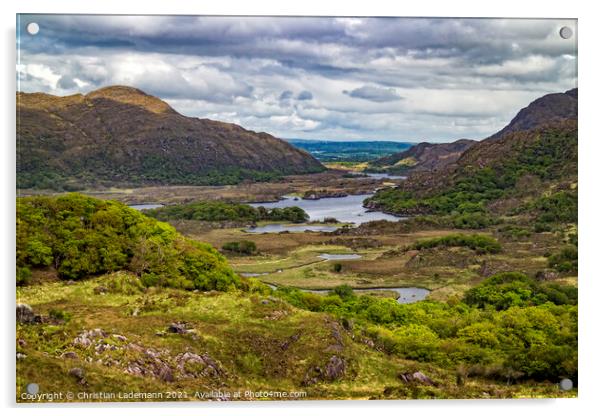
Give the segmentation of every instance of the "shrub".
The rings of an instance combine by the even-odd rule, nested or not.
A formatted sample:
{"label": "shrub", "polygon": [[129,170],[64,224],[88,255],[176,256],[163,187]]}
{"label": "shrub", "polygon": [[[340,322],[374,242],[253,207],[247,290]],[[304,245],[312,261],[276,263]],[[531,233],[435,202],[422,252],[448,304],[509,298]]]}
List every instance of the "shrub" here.
{"label": "shrub", "polygon": [[205,290],[227,290],[241,284],[227,264],[225,258],[209,245],[189,240],[178,234],[171,225],[157,221],[117,202],[101,200],[77,194],[69,194],[57,197],[30,197],[17,199],[17,266],[19,271],[19,282],[25,282],[26,269],[51,265],[55,267],[59,276],[64,279],[79,279],[87,276],[122,270],[130,270],[140,277],[141,283],[146,286],[156,285]]}
{"label": "shrub", "polygon": [[227,242],[222,246],[222,250],[238,254],[247,255],[251,255],[257,253],[257,248],[255,243],[251,241],[244,240],[237,242]]}
{"label": "shrub", "polygon": [[475,234],[471,235],[461,234],[451,234],[446,236],[421,240],[410,246],[411,249],[418,250],[433,248],[442,246],[447,247],[467,247],[472,249],[481,254],[488,253],[497,253],[501,251],[501,245],[495,238],[485,235]]}
{"label": "shrub", "polygon": [[341,263],[334,263],[333,266],[333,271],[336,273],[340,273],[342,271],[342,267],[343,267]]}
{"label": "shrub", "polygon": [[515,306],[524,306],[537,305],[549,302],[557,304],[576,304],[577,300],[577,291],[574,287],[548,283],[542,283],[522,273],[514,272],[506,272],[492,276],[466,292],[464,299],[466,303],[480,308],[493,307],[498,310],[505,310]]}
{"label": "shrub", "polygon": [[568,245],[562,249],[559,253],[554,254],[549,257],[548,262],[549,267],[551,267],[561,272],[578,272],[578,250],[576,246],[572,245]]}

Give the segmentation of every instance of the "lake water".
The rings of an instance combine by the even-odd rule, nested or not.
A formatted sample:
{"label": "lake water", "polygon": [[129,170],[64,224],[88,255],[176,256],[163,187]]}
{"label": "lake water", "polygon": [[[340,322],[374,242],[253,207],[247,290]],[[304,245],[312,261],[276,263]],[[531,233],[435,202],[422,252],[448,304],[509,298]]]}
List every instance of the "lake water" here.
{"label": "lake water", "polygon": [[362,256],[357,254],[332,254],[324,253],[317,256],[320,258],[327,260],[353,260],[362,258]]}
{"label": "lake water", "polygon": [[135,204],[131,205],[128,205],[129,207],[140,211],[143,210],[159,208],[165,206],[162,204]]}
{"label": "lake water", "polygon": [[408,177],[405,176],[393,175],[386,173],[366,173],[369,177],[379,179],[385,179],[400,180],[404,180]]}
{"label": "lake water", "polygon": [[267,203],[259,203],[249,204],[255,207],[263,206],[268,209],[275,208],[280,208],[296,206],[301,208],[306,211],[310,218],[310,221],[321,221],[328,217],[335,218],[340,222],[351,223],[358,225],[369,221],[382,220],[397,221],[401,218],[395,216],[375,211],[370,213],[363,205],[363,201],[372,195],[368,194],[350,195],[343,197],[338,197],[323,198],[316,200],[306,200],[299,198],[296,199],[290,196],[286,196],[281,200],[277,202]]}

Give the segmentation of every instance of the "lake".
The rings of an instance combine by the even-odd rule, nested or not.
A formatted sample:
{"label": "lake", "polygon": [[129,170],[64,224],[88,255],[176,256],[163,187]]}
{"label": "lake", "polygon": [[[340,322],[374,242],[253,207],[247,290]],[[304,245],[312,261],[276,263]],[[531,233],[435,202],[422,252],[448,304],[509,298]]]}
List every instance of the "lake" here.
{"label": "lake", "polygon": [[267,203],[257,203],[249,204],[255,207],[264,206],[266,209],[290,207],[295,206],[302,208],[310,216],[309,221],[321,221],[327,218],[335,218],[340,222],[358,225],[366,222],[380,220],[398,221],[401,219],[392,215],[376,211],[370,212],[363,206],[363,201],[372,194],[362,194],[360,195],[350,195],[343,197],[329,197],[316,200],[306,200],[290,196],[286,196],[281,200],[277,202]]}
{"label": "lake", "polygon": [[379,179],[385,179],[400,180],[404,180],[408,177],[405,176],[393,175],[386,173],[364,173],[369,177]]}

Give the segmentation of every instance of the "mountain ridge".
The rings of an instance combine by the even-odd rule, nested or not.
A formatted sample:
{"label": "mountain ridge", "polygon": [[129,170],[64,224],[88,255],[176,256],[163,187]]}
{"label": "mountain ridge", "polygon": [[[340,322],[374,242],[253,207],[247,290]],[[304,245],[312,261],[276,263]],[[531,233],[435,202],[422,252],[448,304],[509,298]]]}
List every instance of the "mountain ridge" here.
{"label": "mountain ridge", "polygon": [[17,179],[20,188],[34,187],[91,186],[114,184],[220,185],[237,183],[243,180],[265,180],[283,175],[318,172],[326,169],[308,153],[267,133],[251,131],[235,124],[181,115],[165,102],[136,88],[121,86],[112,86],[93,91],[85,95],[79,94],[61,97],[43,93],[17,93]]}

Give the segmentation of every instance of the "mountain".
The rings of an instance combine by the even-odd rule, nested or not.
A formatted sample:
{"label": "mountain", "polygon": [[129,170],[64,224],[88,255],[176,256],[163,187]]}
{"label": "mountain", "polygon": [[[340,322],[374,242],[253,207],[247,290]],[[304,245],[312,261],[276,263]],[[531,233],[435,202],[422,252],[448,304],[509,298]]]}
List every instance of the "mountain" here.
{"label": "mountain", "polygon": [[520,111],[504,129],[492,136],[471,146],[458,157],[456,162],[436,171],[415,172],[398,188],[379,191],[364,204],[368,207],[400,215],[431,214],[496,214],[509,215],[539,206],[551,213],[565,210],[562,217],[576,221],[577,175],[577,89],[564,93],[547,95],[536,100]]}
{"label": "mountain", "polygon": [[385,141],[364,140],[354,141],[335,141],[317,140],[295,139],[287,139],[287,141],[297,147],[307,151],[319,160],[323,162],[338,162],[342,161],[365,162],[407,149],[411,147],[414,143]]}
{"label": "mountain", "polygon": [[490,137],[490,139],[497,139],[511,132],[529,130],[544,125],[568,119],[577,119],[577,114],[578,90],[575,88],[563,93],[558,93],[548,94],[535,100],[526,107],[520,110],[510,123],[501,130]]}
{"label": "mountain", "polygon": [[163,101],[134,88],[123,86],[111,86],[88,93],[62,97],[39,93],[17,93],[17,178],[20,189],[30,187],[67,189],[85,186],[124,184],[181,184],[210,185],[238,183],[242,180],[265,180],[283,175],[310,173],[324,170],[323,166],[308,153],[266,133],[256,133],[234,124],[183,116]]}
{"label": "mountain", "polygon": [[450,143],[430,143],[424,142],[413,146],[405,151],[380,158],[370,163],[370,167],[383,170],[392,173],[407,173],[421,171],[432,171],[439,170],[457,161],[462,153],[476,143],[476,141],[463,139]]}

